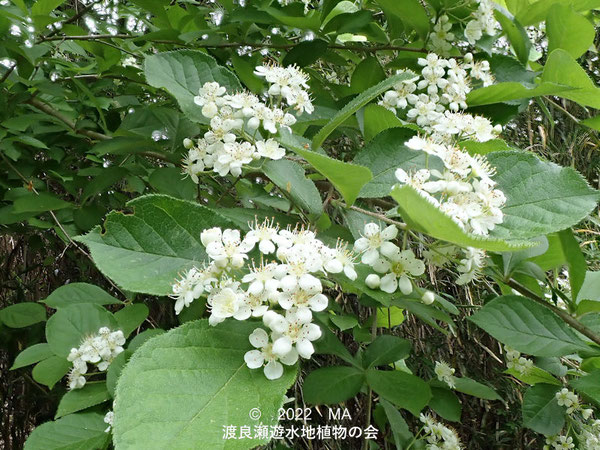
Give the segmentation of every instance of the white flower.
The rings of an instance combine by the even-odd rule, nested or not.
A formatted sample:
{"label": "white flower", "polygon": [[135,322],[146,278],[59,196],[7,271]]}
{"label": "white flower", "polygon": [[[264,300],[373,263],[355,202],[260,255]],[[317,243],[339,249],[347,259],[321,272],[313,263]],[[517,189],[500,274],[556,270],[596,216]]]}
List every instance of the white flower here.
{"label": "white flower", "polygon": [[484,250],[478,249],[472,247],[468,247],[462,251],[465,253],[465,258],[461,260],[457,268],[461,275],[457,278],[456,283],[460,285],[466,284],[474,280],[479,275],[480,271],[484,266],[486,254]]}
{"label": "white flower", "polygon": [[254,224],[249,224],[251,230],[245,235],[245,240],[253,245],[257,243],[259,244],[259,251],[264,254],[270,254],[275,252],[276,248],[274,242],[277,242],[278,232],[278,226],[273,226],[273,221],[269,222],[267,218],[261,223],[259,224],[257,218]]}
{"label": "white flower", "polygon": [[268,158],[273,160],[277,160],[282,159],[286,152],[284,148],[279,146],[278,142],[273,139],[269,139],[266,141],[262,140],[255,143],[256,149],[258,154],[262,157]]}
{"label": "white flower", "polygon": [[221,176],[226,176],[229,172],[234,176],[239,177],[241,174],[243,164],[248,164],[254,160],[255,148],[251,143],[245,141],[243,142],[230,142],[223,145],[223,150],[217,157],[213,170]]}
{"label": "white flower", "polygon": [[476,20],[472,20],[467,23],[464,32],[464,34],[470,44],[473,45],[482,37],[483,33],[482,25],[480,21]]}
{"label": "white flower", "polygon": [[251,310],[245,302],[245,294],[233,286],[224,288],[215,293],[211,293],[207,299],[207,303],[211,314],[209,318],[209,323],[214,326],[229,317],[233,317],[238,320],[244,320],[251,316]]}
{"label": "white flower", "polygon": [[372,265],[380,258],[381,254],[385,255],[392,254],[399,248],[390,241],[396,238],[398,231],[395,225],[391,225],[382,230],[378,224],[374,223],[369,223],[365,225],[362,237],[355,241],[354,247],[355,251],[362,253],[361,260],[364,264]]}
{"label": "white flower", "polygon": [[218,114],[218,108],[224,104],[225,100],[222,96],[226,93],[226,88],[221,86],[216,82],[206,82],[199,90],[199,95],[194,97],[194,101],[197,105],[202,106],[202,114],[208,118],[212,118]]}
{"label": "white flower", "polygon": [[321,331],[318,325],[311,323],[311,318],[306,315],[300,310],[291,309],[287,311],[285,317],[272,311],[268,311],[262,318],[266,326],[273,330],[273,353],[283,356],[288,354],[292,350],[294,345],[299,355],[304,358],[310,358],[314,352],[314,348],[311,341],[319,339],[321,335]]}
{"label": "white flower", "polygon": [[70,390],[79,389],[83,387],[86,383],[86,381],[85,377],[83,377],[81,373],[74,368],[69,372],[68,381],[68,386]]}
{"label": "white flower", "polygon": [[[328,305],[328,299],[322,292],[322,287],[320,282],[310,284],[304,289],[299,285],[290,290],[286,289],[279,293],[277,298],[280,305],[283,309],[288,310],[292,308],[297,308],[297,310],[309,309],[309,310],[317,312],[325,310]],[[311,314],[304,310],[303,314]]]}
{"label": "white flower", "polygon": [[276,277],[276,270],[279,266],[275,263],[270,263],[268,264],[262,264],[258,267],[255,266],[250,269],[250,273],[246,274],[242,279],[242,282],[250,284],[248,288],[248,293],[255,295],[258,295],[266,291],[271,297],[280,286],[280,281]]}
{"label": "white flower", "polygon": [[180,279],[175,282],[172,288],[172,293],[168,296],[176,300],[175,307],[175,311],[177,315],[181,312],[184,307],[188,307],[193,301],[201,296],[207,289],[207,285],[216,280],[208,275],[205,271],[199,271],[197,268],[193,267]]}
{"label": "white flower", "polygon": [[455,389],[454,377],[455,369],[450,367],[446,362],[442,361],[436,361],[434,371],[438,379],[439,380],[447,384],[450,388]]}
{"label": "white flower", "polygon": [[389,261],[384,262],[390,272],[381,278],[381,290],[388,293],[394,293],[398,287],[403,294],[408,296],[412,291],[412,284],[410,280],[410,276],[419,276],[423,274],[425,270],[425,265],[421,260],[417,259],[412,251],[407,249],[402,251],[398,250],[395,253],[388,255]]}
{"label": "white flower", "polygon": [[112,411],[108,411],[105,415],[103,420],[108,426],[105,430],[105,432],[109,432],[113,426],[114,424],[114,412]]}
{"label": "white flower", "polygon": [[269,340],[268,334],[262,328],[256,328],[248,338],[253,347],[260,349],[248,351],[244,356],[244,360],[250,369],[256,369],[264,366],[263,371],[266,377],[271,380],[280,378],[283,373],[283,367],[281,363],[288,365],[294,365],[298,358],[298,353],[293,349],[283,356],[277,355],[273,353],[273,345]]}
{"label": "white flower", "polygon": [[323,266],[326,271],[330,273],[339,273],[343,272],[349,280],[355,280],[358,276],[354,267],[354,255],[351,251],[347,249],[347,244],[341,242],[337,244],[335,249],[324,248],[323,251],[325,261]]}
{"label": "white flower", "polygon": [[222,232],[221,238],[211,242],[206,245],[206,251],[209,257],[214,260],[216,267],[223,268],[230,266],[233,268],[241,268],[248,257],[247,253],[253,248],[254,244],[250,241],[242,241],[238,230],[227,229]]}

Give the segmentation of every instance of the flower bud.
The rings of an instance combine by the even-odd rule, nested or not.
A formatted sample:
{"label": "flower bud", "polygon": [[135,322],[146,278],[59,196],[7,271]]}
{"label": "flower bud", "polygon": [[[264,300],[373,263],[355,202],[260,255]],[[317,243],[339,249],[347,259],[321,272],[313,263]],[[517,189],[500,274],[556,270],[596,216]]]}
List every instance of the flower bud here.
{"label": "flower bud", "polygon": [[435,300],[435,297],[433,292],[429,291],[425,291],[421,299],[423,303],[427,305],[431,305]]}
{"label": "flower bud", "polygon": [[188,138],[185,138],[183,141],[183,145],[185,149],[191,149],[193,146],[194,145],[192,140]]}
{"label": "flower bud", "polygon": [[372,289],[376,289],[379,288],[380,284],[380,277],[375,274],[371,274],[366,277],[365,282],[365,283],[368,287]]}

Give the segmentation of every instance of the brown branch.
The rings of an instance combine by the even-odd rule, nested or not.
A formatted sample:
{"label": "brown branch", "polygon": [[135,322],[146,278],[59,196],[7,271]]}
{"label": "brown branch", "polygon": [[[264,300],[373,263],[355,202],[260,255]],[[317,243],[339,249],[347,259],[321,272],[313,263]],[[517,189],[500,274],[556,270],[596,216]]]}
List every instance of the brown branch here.
{"label": "brown branch", "polygon": [[26,102],[41,111],[58,119],[64,123],[76,133],[83,135],[95,140],[107,140],[112,138],[107,135],[90,130],[82,129],[77,128],[75,121],[74,121],[60,112],[56,110],[47,104],[35,98],[31,98]]}
{"label": "brown branch", "polygon": [[544,306],[552,311],[572,327],[598,345],[600,345],[600,336],[590,329],[578,321],[567,312],[551,304],[521,284],[511,279],[502,281],[507,285],[523,295],[539,304]]}
{"label": "brown branch", "polygon": [[[328,44],[328,49],[335,49],[365,52],[384,51],[403,51],[421,53],[428,53],[428,49],[389,45],[367,46],[349,46],[337,44]],[[225,42],[216,44],[204,44],[200,43],[194,44],[194,48],[237,48],[241,47],[262,48],[268,48],[288,50],[296,46],[298,44],[283,44],[261,43],[239,42]],[[45,41],[64,40],[90,40],[113,39],[134,39],[143,38],[145,35],[138,35],[118,34],[114,35],[106,34],[97,34],[99,35],[52,36],[44,39]],[[182,42],[171,40],[155,40],[149,39],[151,42],[171,44],[181,44]]]}

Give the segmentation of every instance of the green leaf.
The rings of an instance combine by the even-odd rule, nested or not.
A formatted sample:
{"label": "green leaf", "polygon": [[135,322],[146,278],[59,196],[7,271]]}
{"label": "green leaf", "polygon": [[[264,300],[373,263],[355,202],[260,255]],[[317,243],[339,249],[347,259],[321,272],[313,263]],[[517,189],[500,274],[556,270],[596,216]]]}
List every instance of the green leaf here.
{"label": "green leaf", "polygon": [[31,10],[32,15],[46,16],[60,5],[66,1],[64,0],[38,0],[32,5]]}
{"label": "green leaf", "polygon": [[67,284],[60,287],[53,291],[43,302],[48,306],[55,309],[65,307],[73,304],[84,303],[92,303],[100,305],[120,304],[122,302],[99,287],[88,283],[77,282]]}
{"label": "green leaf", "polygon": [[574,11],[569,5],[554,4],[549,10],[546,22],[546,31],[548,38],[548,52],[560,48],[568,52],[572,57],[576,59],[583,55],[593,44],[595,33],[594,25],[588,19]]}
{"label": "green leaf", "polygon": [[488,303],[480,310],[468,319],[501,342],[523,353],[538,356],[561,356],[589,348],[562,320],[547,308],[527,298],[514,295],[505,295],[497,298]]}
{"label": "green leaf", "polygon": [[572,300],[576,300],[585,280],[587,267],[586,259],[581,250],[578,242],[569,228],[558,233],[561,244],[567,263]]}
{"label": "green leaf", "polygon": [[529,39],[525,30],[518,20],[514,18],[508,17],[499,10],[495,10],[494,15],[502,27],[503,30],[511,44],[520,62],[524,64],[527,64],[531,47],[531,42]]}
{"label": "green leaf", "polygon": [[87,408],[104,402],[110,399],[110,396],[107,390],[106,383],[102,382],[89,382],[82,388],[68,391],[61,399],[56,412],[55,419],[65,416],[72,413],[80,411]]}
{"label": "green leaf", "polygon": [[534,25],[546,19],[548,10],[554,5],[559,4],[569,5],[577,11],[585,11],[599,7],[600,7],[600,1],[596,0],[529,0],[525,1],[519,0],[512,4],[519,5],[515,14],[520,21],[525,26]]}
{"label": "green leaf", "polygon": [[304,400],[310,404],[335,404],[340,403],[353,397],[358,393],[364,382],[364,372],[354,367],[342,366],[335,366],[321,368],[310,372],[304,381],[303,389]]}
{"label": "green leaf", "polygon": [[358,325],[358,321],[355,316],[347,315],[333,315],[329,317],[333,324],[342,331],[347,330],[353,328]]}
{"label": "green leaf", "polygon": [[565,422],[565,408],[558,405],[555,395],[560,388],[556,386],[545,384],[538,384],[529,388],[525,393],[522,406],[523,424],[524,426],[547,436],[559,434],[563,427]]}
{"label": "green leaf", "polygon": [[194,200],[197,195],[197,185],[188,177],[182,179],[181,169],[173,167],[162,167],[154,170],[148,180],[150,185],[159,193],[186,200]]}
{"label": "green leaf", "polygon": [[280,379],[268,381],[261,370],[249,370],[244,362],[244,353],[252,348],[247,337],[256,327],[255,323],[243,321],[228,321],[211,328],[205,320],[185,324],[149,341],[136,351],[123,371],[117,386],[115,407],[114,444],[116,448],[165,448],[174,449],[189,448],[192,443],[201,443],[203,448],[218,449],[249,449],[266,443],[268,439],[223,440],[223,425],[254,425],[248,414],[252,408],[260,408],[260,424],[269,426],[277,423],[277,411],[282,406],[286,392],[295,379],[296,370],[288,367]]}
{"label": "green leaf", "polygon": [[292,161],[282,159],[267,161],[262,167],[264,174],[287,196],[291,197],[297,207],[309,215],[312,220],[318,219],[321,215],[323,211],[321,198],[319,192],[313,182],[305,176],[305,170],[298,164]]}
{"label": "green leaf", "polygon": [[282,64],[285,66],[296,64],[301,67],[307,66],[318,60],[322,56],[326,53],[328,46],[326,41],[320,39],[316,39],[311,41],[304,41],[299,43],[291,48],[283,59]]}
{"label": "green leaf", "polygon": [[600,302],[600,271],[586,271],[583,284],[578,294],[578,303],[584,300],[590,300]]}
{"label": "green leaf", "polygon": [[201,205],[161,195],[146,195],[131,201],[126,205],[134,209],[134,213],[127,215],[117,212],[111,212],[106,219],[103,232],[98,228],[83,236],[74,238],[87,245],[96,265],[102,273],[126,290],[155,295],[168,295],[172,290],[172,285],[181,273],[201,264],[206,258],[206,253],[200,241],[200,234],[204,229],[219,226],[225,228],[234,226],[229,221],[215,212]]}
{"label": "green leaf", "polygon": [[570,383],[579,393],[592,400],[595,404],[600,406],[600,370],[596,370],[588,375],[587,375],[571,381]]}
{"label": "green leaf", "polygon": [[48,358],[54,355],[47,343],[40,343],[32,346],[28,347],[19,353],[16,358],[10,370],[13,370],[30,365],[40,361]]}
{"label": "green leaf", "polygon": [[573,90],[562,91],[556,95],[576,102],[584,106],[589,106],[596,109],[600,108],[600,88],[597,87],[594,81],[590,79],[586,72],[568,52],[562,49],[556,49],[549,54],[541,79],[543,83],[560,83],[564,85],[571,86]]}
{"label": "green leaf", "polygon": [[379,335],[366,349],[363,356],[363,363],[365,368],[369,368],[378,366],[387,365],[405,358],[410,354],[411,346],[410,341],[395,336],[387,335]]}
{"label": "green leaf", "polygon": [[431,400],[429,402],[428,406],[444,419],[455,422],[460,422],[462,410],[462,406],[457,396],[453,392],[448,389],[431,386],[432,396]]}
{"label": "green leaf", "polygon": [[392,433],[397,449],[403,449],[408,447],[413,440],[413,435],[410,431],[406,422],[399,411],[390,403],[384,399],[380,399],[379,402],[382,406],[388,419]]}
{"label": "green leaf", "polygon": [[[361,198],[385,197],[389,195],[393,185],[398,182],[395,176],[396,168],[402,168],[407,171],[425,167],[426,157],[426,152],[411,150],[403,144],[415,134],[413,130],[402,128],[394,128],[381,132],[363,148],[354,159],[354,163],[366,167],[371,170],[373,177],[360,191]],[[430,169],[441,169],[441,162],[432,158]]]}
{"label": "green leaf", "polygon": [[122,371],[132,354],[131,350],[127,349],[115,357],[108,367],[106,374],[106,387],[110,397],[114,398],[115,396],[116,385]]}
{"label": "green leaf", "polygon": [[370,368],[367,372],[367,382],[377,394],[399,407],[410,411],[413,415],[417,416],[422,409],[426,406],[431,397],[431,391],[427,383],[421,379],[417,377],[401,371],[383,371]]}
{"label": "green leaf", "polygon": [[49,389],[52,389],[54,385],[66,375],[72,366],[71,362],[67,361],[65,357],[57,356],[50,356],[50,357],[42,360],[35,365],[32,371],[32,375],[34,380],[43,385],[48,386]]}
{"label": "green leaf", "polygon": [[497,183],[497,188],[503,191],[508,199],[502,209],[504,214],[503,223],[497,225],[489,236],[509,240],[527,239],[561,230],[578,223],[595,209],[599,196],[597,191],[590,187],[587,182],[580,174],[570,167],[562,167],[550,162],[542,161],[531,153],[515,151],[503,151],[487,154],[487,160],[498,170],[494,178]]}
{"label": "green leaf", "polygon": [[[366,142],[370,141],[381,132],[390,128],[405,128],[407,136],[407,141],[417,130],[419,128],[412,124],[405,124],[391,111],[377,104],[371,103],[366,106],[363,113],[364,129],[363,134]],[[364,149],[361,153],[365,151]]]}
{"label": "green leaf", "polygon": [[469,140],[460,142],[460,146],[470,154],[473,155],[480,154],[485,155],[491,152],[513,150],[504,140],[500,139],[494,139],[484,142],[473,141]]}
{"label": "green leaf", "polygon": [[471,379],[467,377],[455,377],[454,380],[455,386],[455,390],[469,395],[488,400],[500,400],[501,398],[493,389],[488,386]]}
{"label": "green leaf", "polygon": [[359,367],[355,359],[350,353],[346,347],[330,329],[325,324],[321,324],[322,336],[318,340],[314,342],[315,350],[316,354],[322,354],[335,355],[352,365]]}
{"label": "green leaf", "polygon": [[35,428],[25,443],[24,450],[65,450],[88,449],[101,449],[106,448],[110,440],[110,433],[105,432],[107,425],[104,421],[104,415],[102,414],[88,412],[86,413],[73,414],[52,422],[47,422]]}
{"label": "green leaf", "polygon": [[40,192],[39,194],[31,193],[21,196],[14,201],[14,213],[36,212],[36,213],[63,209],[72,206],[71,203],[65,201],[47,192]]}
{"label": "green leaf", "polygon": [[298,147],[283,143],[283,145],[290,148],[296,153],[301,156],[315,168],[320,173],[327,178],[342,195],[347,205],[352,205],[356,199],[362,187],[371,180],[372,176],[371,172],[368,168],[334,159],[328,156]]}
{"label": "green leaf", "polygon": [[423,5],[417,0],[404,0],[400,1],[394,0],[377,0],[377,2],[387,14],[397,17],[408,27],[415,30],[420,37],[424,39],[429,32],[430,20]]}
{"label": "green leaf", "polygon": [[156,328],[151,328],[153,329],[148,329],[135,336],[131,341],[128,346],[128,350],[132,352],[136,351],[139,347],[149,339],[154,337],[165,333],[165,330]]}
{"label": "green leaf", "polygon": [[386,77],[385,73],[376,57],[371,56],[363,59],[356,67],[352,74],[350,87],[352,94],[358,94],[362,92],[385,79]]}
{"label": "green leaf", "polygon": [[194,96],[197,96],[200,88],[204,83],[215,81],[227,88],[229,93],[241,90],[241,86],[235,75],[225,68],[218,65],[214,58],[200,51],[194,50],[180,50],[176,51],[165,52],[147,56],[144,65],[144,73],[149,84],[154,87],[165,89],[176,98],[183,112],[191,121],[206,122],[206,118],[201,113],[201,108],[194,103]]}
{"label": "green leaf", "polygon": [[26,302],[24,303],[19,303],[12,305],[0,310],[0,322],[11,328],[24,328],[36,323],[46,321],[46,310],[42,305],[32,302]]}
{"label": "green leaf", "polygon": [[407,71],[390,77],[365,91],[356,97],[348,103],[323,127],[319,131],[313,138],[312,143],[312,149],[318,149],[329,135],[348,118],[362,107],[397,83],[415,77],[414,73]]}
{"label": "green leaf", "polygon": [[533,87],[528,87],[518,82],[502,82],[489,86],[475,89],[467,95],[467,104],[471,107],[511,101],[548,95],[554,95],[565,96],[566,91],[573,91],[576,89],[567,85],[563,78],[559,78],[560,82],[556,80],[547,80]]}
{"label": "green leaf", "polygon": [[535,366],[528,369],[526,373],[522,374],[517,370],[513,368],[508,369],[503,372],[512,376],[526,384],[533,385],[541,383],[558,385],[562,386],[562,383],[546,371]]}
{"label": "green leaf", "polygon": [[130,334],[144,322],[149,313],[148,307],[142,303],[135,303],[137,304],[132,304],[116,312],[114,316],[118,324],[119,329],[122,330],[126,338]]}
{"label": "green leaf", "polygon": [[469,234],[463,231],[456,222],[434,205],[429,202],[410,186],[406,185],[401,187],[396,186],[392,191],[392,196],[398,203],[398,209],[404,221],[413,229],[424,233],[436,238],[465,247],[474,247],[494,251],[509,251],[527,247],[533,245],[525,241],[508,241]]}
{"label": "green leaf", "polygon": [[69,354],[71,349],[79,347],[83,338],[91,334],[96,334],[101,327],[107,327],[114,331],[118,326],[112,314],[99,305],[86,303],[81,303],[68,306],[60,309],[53,315],[49,319],[46,326],[46,339],[52,350],[56,355],[66,358]]}

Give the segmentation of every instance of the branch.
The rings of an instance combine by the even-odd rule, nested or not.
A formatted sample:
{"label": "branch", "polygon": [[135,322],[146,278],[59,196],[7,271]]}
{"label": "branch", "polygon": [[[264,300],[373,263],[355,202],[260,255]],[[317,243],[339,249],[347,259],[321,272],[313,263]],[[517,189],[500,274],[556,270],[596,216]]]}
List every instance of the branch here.
{"label": "branch", "polygon": [[26,102],[41,111],[58,119],[64,123],[76,133],[83,135],[95,140],[107,140],[112,138],[107,135],[90,130],[82,129],[78,129],[75,122],[71,119],[60,112],[56,110],[47,104],[35,98],[31,98]]}
{"label": "branch", "polygon": [[521,284],[511,279],[503,281],[504,283],[528,298],[529,298],[539,304],[544,306],[552,311],[572,327],[598,345],[600,345],[600,336],[590,329],[578,321],[567,312],[551,304]]}
{"label": "branch", "polygon": [[[194,44],[194,48],[236,48],[240,47],[263,48],[268,48],[288,50],[296,46],[298,44],[284,44],[262,43],[240,42],[225,42],[216,44],[204,44],[200,43]],[[429,51],[423,48],[416,48],[390,45],[366,46],[349,46],[337,44],[329,44],[326,48],[345,50],[367,52],[384,51],[388,50],[413,52],[420,53],[428,53]],[[108,34],[96,34],[98,35],[52,36],[41,39],[44,41],[67,40],[90,40],[113,39],[136,39],[143,38],[145,35],[138,35],[118,34],[114,35]],[[152,42],[169,44],[181,44],[183,43],[175,40],[156,40],[148,39]]]}
{"label": "branch", "polygon": [[348,208],[361,213],[375,218],[381,221],[389,224],[394,225],[403,230],[407,229],[407,224],[391,219],[384,215],[369,211],[358,207],[353,205],[349,207],[343,202],[335,200],[332,200],[332,203],[334,203],[345,208]]}

